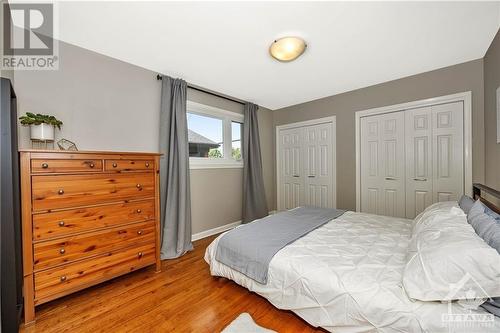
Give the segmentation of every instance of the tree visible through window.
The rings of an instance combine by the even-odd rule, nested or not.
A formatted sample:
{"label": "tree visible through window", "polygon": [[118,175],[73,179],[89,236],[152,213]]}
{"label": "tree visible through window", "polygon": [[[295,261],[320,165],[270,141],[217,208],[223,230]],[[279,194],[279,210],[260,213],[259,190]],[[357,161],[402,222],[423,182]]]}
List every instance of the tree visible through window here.
{"label": "tree visible through window", "polygon": [[233,121],[231,124],[232,134],[232,158],[236,160],[241,160],[242,158],[242,149],[241,145],[242,139],[242,124],[238,122]]}

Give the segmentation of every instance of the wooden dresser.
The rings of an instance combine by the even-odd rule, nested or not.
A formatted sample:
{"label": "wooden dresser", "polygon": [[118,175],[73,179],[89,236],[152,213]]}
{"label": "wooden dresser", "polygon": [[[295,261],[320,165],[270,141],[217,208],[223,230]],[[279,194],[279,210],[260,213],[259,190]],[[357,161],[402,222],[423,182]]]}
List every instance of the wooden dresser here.
{"label": "wooden dresser", "polygon": [[160,270],[159,246],[160,241],[159,212],[159,154],[112,152],[78,152],[22,150],[20,154],[21,176],[23,260],[25,321],[29,323],[35,320],[35,306],[146,266],[156,264],[156,271]]}

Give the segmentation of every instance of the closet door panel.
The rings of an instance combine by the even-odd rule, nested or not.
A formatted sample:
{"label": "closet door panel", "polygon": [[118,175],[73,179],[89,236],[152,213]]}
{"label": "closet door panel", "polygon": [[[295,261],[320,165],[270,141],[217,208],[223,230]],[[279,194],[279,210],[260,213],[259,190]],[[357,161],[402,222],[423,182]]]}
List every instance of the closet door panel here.
{"label": "closet door panel", "polygon": [[300,206],[303,202],[304,179],[302,162],[303,158],[302,145],[302,137],[300,129],[281,130],[279,135],[280,145],[280,180],[280,188],[281,192],[280,199],[281,200],[280,205],[283,209],[291,209]]}
{"label": "closet door panel", "polygon": [[432,107],[432,116],[433,166],[433,202],[443,201],[458,200],[464,192],[464,165],[463,142],[463,102],[456,102],[447,104],[437,105]]}
{"label": "closet door panel", "polygon": [[381,163],[379,155],[379,147],[381,146],[379,132],[380,134],[379,125],[380,122],[377,116],[361,118],[361,153],[360,157],[361,161],[361,211],[364,212],[374,214],[381,214],[383,213],[379,206],[380,206],[381,196],[380,192],[382,187],[381,182],[381,177],[382,175],[380,171]]}
{"label": "closet door panel", "polygon": [[361,211],[381,215],[405,217],[405,167],[404,144],[405,140],[404,133],[404,112],[394,112],[385,114],[361,118],[361,185],[362,189],[361,202]]}
{"label": "closet door panel", "polygon": [[308,126],[303,129],[304,133],[304,142],[306,152],[305,171],[306,177],[304,178],[306,190],[305,193],[305,204],[313,206],[329,208],[333,207],[333,150],[332,143],[333,127],[331,123]]}
{"label": "closet door panel", "polygon": [[389,216],[402,217],[406,217],[405,196],[405,161],[404,112],[400,111],[382,115],[381,118],[381,141],[384,147],[381,162],[383,174],[382,183],[383,188],[382,205],[383,215]]}
{"label": "closet door panel", "polygon": [[411,219],[415,217],[433,202],[432,194],[432,112],[431,106],[417,109],[405,111],[405,135],[406,157],[406,217]]}
{"label": "closet door panel", "polygon": [[404,112],[395,112],[361,118],[361,212],[390,216],[405,217],[406,208],[405,203],[405,161]]}

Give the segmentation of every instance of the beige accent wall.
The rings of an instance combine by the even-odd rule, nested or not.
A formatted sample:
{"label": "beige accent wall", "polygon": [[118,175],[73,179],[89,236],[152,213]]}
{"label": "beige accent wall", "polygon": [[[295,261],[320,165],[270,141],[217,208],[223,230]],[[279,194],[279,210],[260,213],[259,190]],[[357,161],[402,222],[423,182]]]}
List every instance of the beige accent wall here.
{"label": "beige accent wall", "polygon": [[[80,150],[158,151],[160,95],[161,83],[155,79],[157,73],[78,47],[60,41],[59,50],[60,66],[58,71],[14,71],[15,87],[18,98],[18,110],[20,115],[27,111],[52,114],[63,120],[64,124],[56,139],[64,137],[75,142]],[[242,169],[208,169],[191,171],[191,181],[193,226],[193,234],[241,220],[242,194]],[[266,109],[260,109],[259,114],[264,176],[266,184],[266,194],[270,209],[274,209],[274,177],[272,157],[272,112]],[[243,113],[242,105],[189,89],[187,99],[232,111]],[[30,147],[29,128],[20,126],[20,147]]]}
{"label": "beige accent wall", "polygon": [[497,111],[496,91],[500,86],[500,30],[496,35],[484,58],[484,85],[485,109],[484,113],[485,123],[485,165],[486,171],[485,184],[500,191],[500,143],[497,143]]}
{"label": "beige accent wall", "polygon": [[355,191],[355,112],[357,111],[446,95],[467,91],[472,91],[473,145],[473,181],[484,182],[484,128],[483,59],[472,61],[404,78],[324,98],[274,111],[274,126],[335,115],[337,116],[337,204],[339,208],[355,210],[356,206]]}

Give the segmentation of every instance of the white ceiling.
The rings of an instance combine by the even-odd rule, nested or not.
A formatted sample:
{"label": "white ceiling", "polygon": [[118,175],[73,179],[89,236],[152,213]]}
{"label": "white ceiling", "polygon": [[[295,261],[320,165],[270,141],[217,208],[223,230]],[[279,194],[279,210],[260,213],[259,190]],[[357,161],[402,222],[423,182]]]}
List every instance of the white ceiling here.
{"label": "white ceiling", "polygon": [[[280,108],[483,57],[500,25],[500,2],[363,2],[197,2],[65,2],[59,4],[59,32],[61,40],[168,75],[183,78],[193,84],[256,103],[271,109]],[[268,48],[273,39],[286,35],[297,35],[306,39],[309,47],[301,58],[291,63],[279,63],[268,55]]]}

